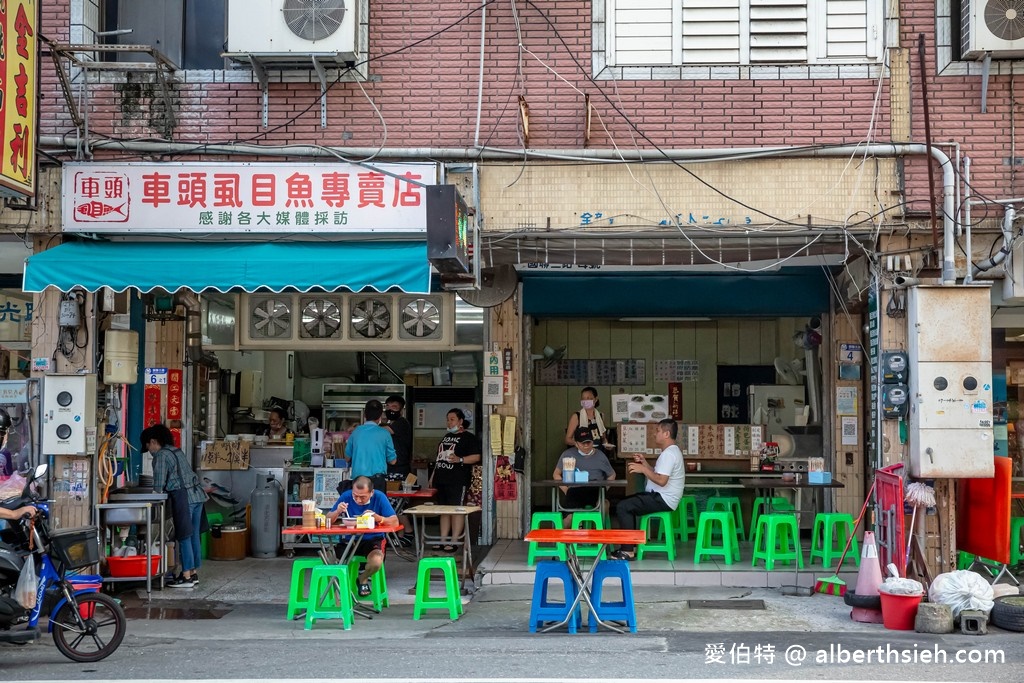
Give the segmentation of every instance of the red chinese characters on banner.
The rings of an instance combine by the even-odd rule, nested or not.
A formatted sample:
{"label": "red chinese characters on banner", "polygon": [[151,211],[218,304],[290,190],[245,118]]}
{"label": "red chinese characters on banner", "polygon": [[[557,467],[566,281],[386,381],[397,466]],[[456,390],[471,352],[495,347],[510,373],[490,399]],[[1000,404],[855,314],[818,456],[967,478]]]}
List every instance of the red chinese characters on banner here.
{"label": "red chinese characters on banner", "polygon": [[172,369],[168,371],[168,380],[167,389],[168,393],[167,404],[167,416],[168,420],[181,420],[183,412],[183,389],[182,380],[183,374],[181,370]]}
{"label": "red chinese characters on banner", "polygon": [[173,443],[176,448],[181,448],[182,438],[182,430],[179,428],[171,428],[170,430],[172,437]]}
{"label": "red chinese characters on banner", "polygon": [[81,172],[74,176],[74,192],[80,200],[75,209],[75,220],[82,222],[126,222],[129,218],[127,195],[127,177],[123,174],[108,172],[97,172],[93,173]]}
{"label": "red chinese characters on banner", "polygon": [[161,422],[161,391],[159,387],[155,386],[147,386],[144,391],[143,418],[143,426],[147,428]]}

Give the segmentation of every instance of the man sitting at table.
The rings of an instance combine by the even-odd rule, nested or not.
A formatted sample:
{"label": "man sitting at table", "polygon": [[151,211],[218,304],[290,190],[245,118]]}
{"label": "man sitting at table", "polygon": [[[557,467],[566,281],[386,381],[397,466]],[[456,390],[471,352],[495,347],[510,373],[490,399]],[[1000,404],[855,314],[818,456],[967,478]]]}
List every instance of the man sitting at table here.
{"label": "man sitting at table", "polygon": [[[574,446],[564,451],[560,457],[551,478],[562,481],[566,472],[587,471],[588,481],[610,481],[615,479],[615,473],[607,457],[603,451],[595,447],[591,429],[587,427],[578,427],[574,433]],[[563,487],[561,489],[565,495],[565,508],[577,510],[594,508],[598,502],[601,491],[598,487]]]}
{"label": "man sitting at table", "polygon": [[[340,516],[357,517],[368,511],[372,512],[376,526],[393,526],[398,524],[397,515],[384,493],[374,490],[373,483],[369,477],[361,476],[355,479],[351,489],[342,493],[327,516],[334,523]],[[385,533],[368,533],[361,535],[354,554],[366,557],[366,562],[358,576],[358,594],[362,597],[370,596],[370,577],[381,569],[384,561]],[[339,547],[338,552],[340,556],[343,548]]]}
{"label": "man sitting at table", "polygon": [[[643,474],[647,479],[645,492],[632,495],[620,501],[616,507],[616,517],[621,529],[637,529],[637,517],[650,513],[675,510],[679,505],[685,485],[685,472],[683,458],[681,452],[675,443],[678,427],[674,420],[669,418],[659,421],[654,444],[662,450],[653,470],[641,454],[633,454],[633,461],[627,465],[628,474]],[[616,559],[633,560],[635,547],[624,545],[610,555]]]}

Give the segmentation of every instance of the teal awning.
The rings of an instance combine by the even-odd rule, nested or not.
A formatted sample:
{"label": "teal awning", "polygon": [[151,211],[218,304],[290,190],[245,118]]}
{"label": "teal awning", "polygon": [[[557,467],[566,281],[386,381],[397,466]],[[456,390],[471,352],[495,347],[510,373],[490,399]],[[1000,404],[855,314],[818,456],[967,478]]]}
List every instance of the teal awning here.
{"label": "teal awning", "polygon": [[813,315],[828,311],[830,290],[825,274],[821,268],[796,268],[773,273],[757,274],[696,274],[688,273],[572,275],[523,273],[523,311],[537,318],[600,318],[704,316],[796,316]]}
{"label": "teal awning", "polygon": [[430,274],[425,242],[356,242],[84,242],[66,243],[31,256],[26,263],[23,290],[30,292],[40,292],[51,286],[65,292],[78,287],[93,292],[105,286],[119,292],[132,287],[146,292],[159,288],[172,292],[183,289],[199,292],[206,290],[228,291],[242,289],[248,292],[293,290],[358,291],[370,289],[382,292],[393,289],[409,292],[429,292]]}

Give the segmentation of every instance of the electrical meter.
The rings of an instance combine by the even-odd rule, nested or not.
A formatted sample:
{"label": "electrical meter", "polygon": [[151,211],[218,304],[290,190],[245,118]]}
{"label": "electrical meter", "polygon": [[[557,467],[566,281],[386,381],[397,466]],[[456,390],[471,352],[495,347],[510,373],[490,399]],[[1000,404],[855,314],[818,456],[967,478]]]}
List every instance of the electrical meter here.
{"label": "electrical meter", "polygon": [[882,353],[882,382],[885,384],[906,384],[909,376],[908,366],[909,362],[907,353],[904,351],[887,351]]}
{"label": "electrical meter", "polygon": [[888,384],[883,386],[882,391],[882,409],[883,417],[887,419],[895,419],[905,417],[908,411],[908,402],[909,390],[907,385],[903,384]]}

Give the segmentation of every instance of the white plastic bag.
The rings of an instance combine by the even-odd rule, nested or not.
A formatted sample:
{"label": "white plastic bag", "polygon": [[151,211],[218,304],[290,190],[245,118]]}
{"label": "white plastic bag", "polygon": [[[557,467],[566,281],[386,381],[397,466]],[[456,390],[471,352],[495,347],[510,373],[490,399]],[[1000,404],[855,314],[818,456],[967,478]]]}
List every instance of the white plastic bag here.
{"label": "white plastic bag", "polygon": [[15,598],[22,607],[29,610],[35,606],[38,587],[38,580],[34,566],[34,557],[28,556],[25,561],[16,586],[15,594]]}
{"label": "white plastic bag", "polygon": [[993,588],[984,578],[974,572],[966,570],[959,570],[942,574],[936,577],[929,588],[929,602],[945,604],[951,607],[954,618],[958,617],[961,611],[965,609],[980,610],[987,612],[993,608]]}
{"label": "white plastic bag", "polygon": [[922,595],[924,591],[923,585],[919,582],[912,579],[896,577],[888,577],[881,585],[879,590],[890,594],[912,596]]}

